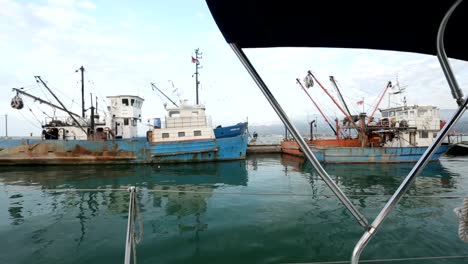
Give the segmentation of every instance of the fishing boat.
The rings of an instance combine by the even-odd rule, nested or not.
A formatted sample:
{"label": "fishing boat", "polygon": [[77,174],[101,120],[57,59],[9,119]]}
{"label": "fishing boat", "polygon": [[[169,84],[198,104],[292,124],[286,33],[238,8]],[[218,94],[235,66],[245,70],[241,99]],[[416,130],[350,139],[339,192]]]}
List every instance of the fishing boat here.
{"label": "fishing boat", "polygon": [[[53,118],[43,126],[42,138],[36,139],[9,139],[0,141],[0,164],[4,165],[87,164],[150,164],[196,162],[204,162],[226,160],[241,160],[245,158],[248,141],[247,122],[240,122],[231,126],[213,128],[209,117],[205,112],[206,107],[198,102],[198,89],[199,82],[196,78],[197,102],[191,106],[186,99],[172,107],[166,107],[166,118],[154,118],[145,136],[138,136],[137,123],[142,121],[142,107],[144,99],[138,96],[130,95],[107,96],[109,108],[104,117],[100,118],[94,111],[96,107],[91,106],[91,116],[87,118],[79,115],[73,113],[66,108],[64,104],[55,107],[68,113],[68,118],[64,119]],[[24,103],[19,95],[27,95],[16,88],[17,95],[12,99],[12,106],[20,110]],[[198,50],[196,50],[196,74],[198,74],[199,64]]]}
{"label": "fishing boat", "polygon": [[[436,154],[444,139],[466,110],[468,102],[458,84],[445,50],[446,43],[451,58],[468,61],[467,41],[462,38],[468,18],[468,6],[460,0],[438,1],[431,3],[400,1],[382,1],[377,5],[370,1],[320,1],[308,2],[300,1],[276,2],[260,0],[250,1],[207,0],[210,11],[224,38],[270,104],[287,129],[298,143],[308,161],[312,164],[316,172],[332,191],[364,231],[350,254],[350,263],[355,264],[359,263],[361,254],[370,241],[378,232],[383,223],[405,195],[417,177]],[[350,200],[325,169],[279,103],[244,51],[244,49],[265,48],[277,48],[281,47],[313,47],[367,49],[417,53],[421,54],[436,55],[458,108],[425,150],[399,186],[372,222],[368,221],[366,217]],[[468,241],[468,208],[468,199],[465,197],[463,204],[456,212],[460,222],[459,237],[464,241]],[[451,255],[432,259],[451,259]],[[390,19],[386,14],[394,15],[399,19]],[[425,14],[416,19],[414,14]],[[334,10],[333,15],[323,11]],[[412,260],[425,258],[410,258]]]}
{"label": "fishing boat", "polygon": [[[317,125],[315,120],[310,123],[310,137],[307,141],[308,145],[324,147],[360,147],[362,143],[360,139],[351,135],[344,135],[340,127],[337,119],[335,119],[335,126],[333,126],[319,105],[312,97],[301,81],[297,77],[296,81],[309,98],[324,120],[329,126],[336,138],[314,138],[313,128]],[[313,86],[315,80],[337,107],[346,117],[343,121],[343,124],[348,124],[352,122],[353,126],[353,129],[358,127],[353,123],[357,120],[357,116],[353,116],[342,96],[334,77],[330,75],[330,80],[334,86],[343,105],[343,108],[328,91],[316,78],[309,70],[308,77],[304,79],[308,88]],[[299,156],[303,156],[303,152],[295,140],[287,137],[281,141],[281,152],[287,154]]]}
{"label": "fishing boat", "polygon": [[[403,106],[380,109],[381,119],[375,119],[374,114],[388,89],[393,86],[389,81],[370,116],[363,113],[352,116],[342,98],[343,108],[329,95],[337,107],[341,110],[345,117],[342,121],[335,120],[335,127],[332,131],[336,134],[336,139],[317,139],[312,137],[306,141],[309,147],[320,162],[325,163],[415,163],[431,143],[445,123],[440,117],[439,108],[434,106],[412,105],[407,105],[405,97]],[[281,142],[282,152],[290,155],[305,156],[299,145],[294,139],[286,139]],[[440,146],[432,157],[431,161],[437,160],[449,150],[453,145],[448,143]],[[309,70],[306,81],[311,87],[314,80],[322,86],[315,76]],[[354,130],[355,134],[341,133],[345,131]],[[404,92],[397,84],[398,91],[392,94]],[[318,106],[314,103],[319,110]]]}

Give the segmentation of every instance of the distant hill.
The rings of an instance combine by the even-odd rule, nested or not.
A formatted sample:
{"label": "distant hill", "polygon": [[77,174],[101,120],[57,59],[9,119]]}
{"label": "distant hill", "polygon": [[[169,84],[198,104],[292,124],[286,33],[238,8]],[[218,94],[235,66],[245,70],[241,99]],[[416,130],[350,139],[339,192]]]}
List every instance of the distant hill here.
{"label": "distant hill", "polygon": [[[285,126],[281,123],[276,123],[269,125],[257,125],[254,123],[249,124],[249,129],[250,133],[256,132],[260,135],[285,135]],[[304,137],[309,137],[310,133],[310,127],[307,121],[297,120],[292,120],[293,123],[299,131]],[[468,134],[468,115],[464,114],[460,119],[456,125],[455,130],[460,133]],[[317,133],[321,135],[332,136],[333,133],[329,126],[322,120],[317,120]],[[455,112],[455,109],[440,109],[441,120],[448,120],[452,117]]]}

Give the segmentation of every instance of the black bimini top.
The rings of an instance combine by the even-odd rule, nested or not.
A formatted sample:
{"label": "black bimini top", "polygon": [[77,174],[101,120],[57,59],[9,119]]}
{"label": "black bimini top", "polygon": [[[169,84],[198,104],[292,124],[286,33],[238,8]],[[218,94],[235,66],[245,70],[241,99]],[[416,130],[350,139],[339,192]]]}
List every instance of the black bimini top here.
{"label": "black bimini top", "polygon": [[[284,1],[262,0],[207,0],[207,4],[216,23],[228,43],[235,43],[242,48],[299,47],[356,48],[401,51],[435,55],[438,28],[443,18],[455,0],[393,0],[389,1],[327,0],[320,1],[308,0],[303,1],[293,0]],[[468,61],[468,5],[465,1],[458,6],[448,22],[445,34],[445,49],[448,57]]]}

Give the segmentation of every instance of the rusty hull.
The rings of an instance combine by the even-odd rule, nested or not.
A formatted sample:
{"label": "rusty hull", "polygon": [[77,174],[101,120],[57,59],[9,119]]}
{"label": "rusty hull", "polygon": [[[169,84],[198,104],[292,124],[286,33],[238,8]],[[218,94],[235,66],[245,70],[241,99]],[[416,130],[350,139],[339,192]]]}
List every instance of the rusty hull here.
{"label": "rusty hull", "polygon": [[134,163],[142,163],[150,159],[144,158],[152,156],[146,151],[142,142],[121,141],[119,142],[104,142],[82,141],[77,140],[73,141],[44,141],[32,144],[27,144],[9,148],[5,148],[0,151],[0,164],[5,165],[15,165],[22,164],[35,165],[54,164],[58,165],[71,164],[71,165],[84,163],[89,164],[98,164],[119,163],[123,164]]}

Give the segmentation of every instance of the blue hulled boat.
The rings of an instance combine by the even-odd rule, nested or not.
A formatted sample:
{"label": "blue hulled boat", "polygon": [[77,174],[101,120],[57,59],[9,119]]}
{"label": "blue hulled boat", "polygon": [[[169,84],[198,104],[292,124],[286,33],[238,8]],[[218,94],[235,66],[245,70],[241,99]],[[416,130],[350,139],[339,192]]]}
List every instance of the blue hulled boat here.
{"label": "blue hulled boat", "polygon": [[[318,160],[321,162],[329,164],[364,163],[416,163],[427,149],[427,147],[387,147],[373,148],[351,147],[331,147],[309,146]],[[451,145],[441,145],[433,155],[431,161],[437,160],[451,148]]]}
{"label": "blue hulled boat", "polygon": [[[91,111],[91,117],[87,119],[67,111],[70,116],[63,118],[55,118],[43,126],[42,138],[0,139],[0,164],[15,165],[74,164],[149,164],[170,163],[203,162],[227,160],[240,160],[245,159],[248,142],[247,122],[242,122],[231,126],[212,128],[211,120],[205,113],[205,106],[198,103],[198,86],[199,82],[197,77],[197,99],[196,104],[192,105],[185,100],[177,104],[171,101],[175,107],[165,107],[166,115],[164,119],[154,118],[152,124],[145,137],[138,136],[137,123],[141,121],[141,110],[144,99],[137,96],[128,95],[108,96],[109,106],[105,118],[101,119]],[[17,94],[11,104],[18,109],[22,108],[23,102],[18,96],[25,93],[16,89]],[[196,65],[198,78],[199,57],[196,49],[196,59],[192,60]]]}
{"label": "blue hulled boat", "polygon": [[[357,124],[358,132],[354,138],[342,139],[338,133],[336,139],[311,139],[307,142],[308,146],[314,154],[319,162],[338,164],[365,163],[371,164],[376,163],[384,164],[391,163],[416,163],[424,153],[445,124],[440,118],[439,108],[434,106],[424,106],[416,105],[408,106],[407,105],[391,108],[381,109],[381,116],[380,120],[370,122],[365,113],[361,114]],[[283,140],[281,144],[283,153],[299,156],[305,156],[295,140]],[[447,153],[454,145],[446,143],[441,145],[431,157],[430,161],[438,160],[441,156]],[[336,124],[336,131],[342,131],[345,129],[354,129],[354,126],[340,126],[338,121]]]}

